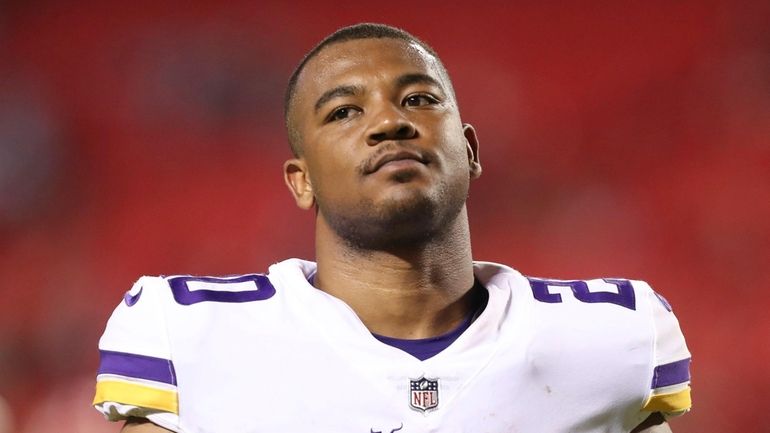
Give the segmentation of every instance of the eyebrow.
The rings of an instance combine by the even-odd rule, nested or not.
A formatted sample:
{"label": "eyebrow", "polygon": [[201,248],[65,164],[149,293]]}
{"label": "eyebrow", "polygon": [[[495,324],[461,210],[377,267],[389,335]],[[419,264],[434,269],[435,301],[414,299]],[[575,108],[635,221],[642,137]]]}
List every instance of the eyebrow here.
{"label": "eyebrow", "polygon": [[439,81],[429,75],[421,73],[411,73],[409,74],[405,74],[397,78],[396,83],[398,87],[405,87],[414,84],[427,84],[435,86],[443,90],[443,87]]}
{"label": "eyebrow", "polygon": [[[341,85],[328,90],[321,95],[314,105],[314,111],[317,112],[327,103],[331,100],[338,97],[355,96],[364,93],[363,87],[355,85]],[[410,73],[399,76],[396,80],[396,86],[400,88],[415,84],[426,84],[438,87],[443,90],[443,87],[439,81],[429,75],[421,73]]]}
{"label": "eyebrow", "polygon": [[323,93],[316,102],[314,106],[315,113],[318,112],[321,107],[328,102],[333,99],[339,97],[350,96],[354,96],[363,93],[363,88],[359,86],[351,85],[342,85],[331,89]]}

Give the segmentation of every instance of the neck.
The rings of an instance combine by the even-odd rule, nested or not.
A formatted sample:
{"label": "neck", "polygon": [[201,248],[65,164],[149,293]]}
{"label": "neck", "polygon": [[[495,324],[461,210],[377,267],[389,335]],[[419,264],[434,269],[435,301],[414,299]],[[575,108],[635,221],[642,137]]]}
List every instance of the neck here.
{"label": "neck", "polygon": [[380,335],[398,338],[427,338],[445,333],[457,326],[476,308],[479,301],[478,293],[471,290],[474,281],[469,230],[466,212],[464,208],[455,220],[440,235],[422,243],[392,251],[362,251],[351,246],[337,236],[319,215],[316,228],[316,253],[318,269],[314,283],[318,288],[346,302],[357,314],[370,331]]}

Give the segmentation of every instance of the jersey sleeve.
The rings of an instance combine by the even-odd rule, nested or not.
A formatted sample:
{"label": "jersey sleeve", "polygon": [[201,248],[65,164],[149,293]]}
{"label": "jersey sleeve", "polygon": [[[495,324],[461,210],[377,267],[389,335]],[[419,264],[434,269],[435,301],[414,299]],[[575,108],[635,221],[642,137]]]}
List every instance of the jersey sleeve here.
{"label": "jersey sleeve", "polygon": [[176,375],[172,359],[163,305],[163,294],[169,290],[164,280],[156,277],[142,277],[134,285],[114,311],[99,342],[100,362],[93,405],[109,420],[116,421],[132,417],[146,418],[167,429],[178,431],[178,395]]}
{"label": "jersey sleeve", "polygon": [[648,395],[642,410],[646,412],[660,412],[666,417],[678,416],[688,411],[691,407],[690,382],[690,370],[691,356],[678,322],[669,303],[647,285],[654,330],[654,345],[652,378]]}

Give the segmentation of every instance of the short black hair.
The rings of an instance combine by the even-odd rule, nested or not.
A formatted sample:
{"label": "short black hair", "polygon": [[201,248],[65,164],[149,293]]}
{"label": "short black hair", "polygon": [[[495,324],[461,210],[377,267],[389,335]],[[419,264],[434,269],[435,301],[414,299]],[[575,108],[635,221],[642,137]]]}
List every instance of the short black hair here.
{"label": "short black hair", "polygon": [[449,79],[446,69],[435,51],[427,44],[418,38],[402,29],[388,25],[373,23],[360,23],[339,29],[325,38],[306,54],[290,76],[284,99],[284,115],[290,147],[295,156],[300,156],[299,140],[298,133],[290,122],[289,116],[295,93],[298,79],[308,62],[319,54],[325,48],[331,45],[352,40],[389,38],[418,44],[436,59],[447,80]]}

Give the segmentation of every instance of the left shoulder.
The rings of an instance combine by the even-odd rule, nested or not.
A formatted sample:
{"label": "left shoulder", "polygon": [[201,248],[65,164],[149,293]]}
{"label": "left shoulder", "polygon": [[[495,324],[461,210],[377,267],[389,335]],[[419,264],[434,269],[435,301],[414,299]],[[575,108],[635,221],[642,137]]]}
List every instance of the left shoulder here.
{"label": "left shoulder", "polygon": [[562,305],[560,314],[568,313],[580,315],[585,314],[591,315],[607,313],[612,316],[634,313],[641,320],[651,320],[657,310],[672,312],[671,305],[646,282],[642,280],[617,277],[578,279],[544,278],[524,275],[509,267],[498,263],[477,261],[474,265],[474,272],[478,280],[485,286],[509,287],[514,296],[519,295],[519,299],[528,299],[535,307],[543,307],[549,310],[548,305]]}
{"label": "left shoulder", "polygon": [[616,401],[619,389],[626,389],[639,405],[631,405],[628,423],[631,429],[657,411],[665,418],[685,413],[690,407],[690,355],[678,321],[669,302],[645,281],[625,278],[561,279],[525,276],[506,266],[478,261],[475,270],[476,277],[491,290],[497,289],[511,294],[509,322],[518,335],[525,335],[528,340],[528,354],[543,372],[548,371],[559,375],[563,384],[573,381],[577,390],[585,384],[581,378],[593,377],[592,390],[604,388]]}
{"label": "left shoulder", "polygon": [[[667,417],[681,415],[691,407],[690,390],[690,369],[691,357],[678,321],[669,302],[645,281],[619,278],[606,278],[583,280],[562,280],[526,277],[535,304],[539,305],[538,312],[564,326],[568,322],[582,330],[590,330],[595,337],[602,337],[607,342],[612,340],[606,337],[613,335],[622,337],[617,339],[618,347],[636,346],[649,348],[642,358],[651,361],[647,370],[650,378],[646,388],[642,414],[659,412]],[[553,308],[546,308],[550,305],[563,305],[558,312]],[[580,326],[574,325],[578,321],[582,322]],[[593,324],[585,324],[585,320]]]}
{"label": "left shoulder", "polygon": [[512,290],[528,297],[537,304],[562,304],[574,307],[576,313],[594,314],[600,311],[637,312],[649,316],[652,310],[660,308],[670,312],[672,307],[661,295],[657,294],[647,282],[641,280],[615,277],[584,279],[563,279],[526,276],[507,266],[490,262],[475,262],[475,274],[482,284],[509,285]]}

